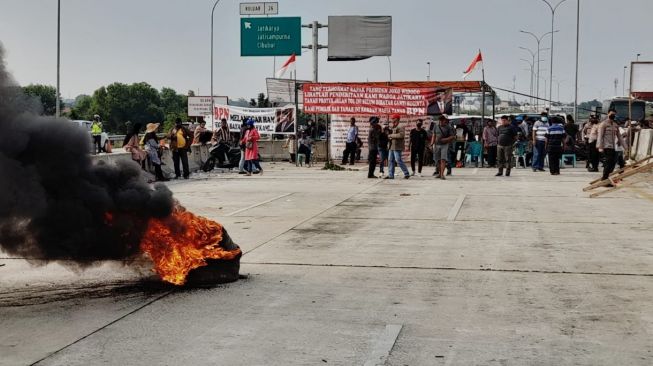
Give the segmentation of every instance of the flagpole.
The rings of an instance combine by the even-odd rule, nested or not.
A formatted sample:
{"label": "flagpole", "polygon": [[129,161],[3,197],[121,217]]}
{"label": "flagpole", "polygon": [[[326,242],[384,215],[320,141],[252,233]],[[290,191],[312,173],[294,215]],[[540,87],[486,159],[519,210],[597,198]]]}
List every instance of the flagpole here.
{"label": "flagpole", "polygon": [[[482,56],[481,50],[479,47],[479,55],[481,55],[482,77],[482,82],[481,87],[482,91],[481,110],[481,131],[482,131],[485,125],[485,83],[484,62]],[[481,167],[484,167],[484,162],[483,155],[482,153],[480,158],[481,162]],[[481,143],[483,147],[484,142],[482,136],[483,135],[481,132]]]}

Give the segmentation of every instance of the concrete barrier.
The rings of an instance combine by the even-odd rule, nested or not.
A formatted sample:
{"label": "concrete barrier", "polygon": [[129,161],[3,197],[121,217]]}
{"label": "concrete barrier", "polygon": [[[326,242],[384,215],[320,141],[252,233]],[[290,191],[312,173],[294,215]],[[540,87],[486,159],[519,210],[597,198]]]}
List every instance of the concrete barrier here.
{"label": "concrete barrier", "polygon": [[[284,140],[277,140],[275,141],[261,141],[259,144],[259,149],[262,161],[280,161],[290,159],[288,149],[283,147]],[[199,171],[202,165],[208,158],[209,154],[208,149],[208,145],[192,145],[191,150],[188,155],[189,159],[189,168],[191,172],[195,172]],[[131,161],[131,154],[119,148],[110,154],[104,154],[92,155],[93,162],[103,161],[114,165],[117,160],[127,160]],[[165,150],[161,159],[164,164],[162,168],[164,175],[169,177],[174,176],[174,167],[172,159],[172,152],[169,150]],[[326,156],[326,141],[315,141],[314,149],[317,161],[324,161]],[[149,169],[150,173],[155,170]]]}
{"label": "concrete barrier", "polygon": [[645,158],[653,154],[653,129],[644,129],[639,131],[635,134],[631,151],[631,159],[636,160],[640,160]]}

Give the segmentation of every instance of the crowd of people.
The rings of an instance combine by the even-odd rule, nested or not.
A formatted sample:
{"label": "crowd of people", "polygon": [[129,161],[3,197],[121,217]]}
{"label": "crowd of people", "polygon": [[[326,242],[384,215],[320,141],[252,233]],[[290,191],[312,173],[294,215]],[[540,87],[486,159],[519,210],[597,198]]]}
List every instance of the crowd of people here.
{"label": "crowd of people", "polygon": [[[385,179],[395,179],[395,165],[400,168],[406,180],[417,174],[422,177],[422,170],[427,161],[426,156],[432,154],[435,177],[445,181],[453,167],[464,167],[466,155],[485,160],[488,167],[497,169],[496,176],[510,176],[513,167],[518,164],[525,168],[529,167],[535,172],[543,172],[547,160],[550,175],[559,175],[561,166],[567,159],[574,160],[580,155],[587,155],[587,167],[590,172],[598,172],[598,166],[601,156],[603,161],[603,179],[607,179],[617,164],[621,167],[625,166],[624,153],[630,142],[627,136],[628,122],[620,126],[616,119],[616,112],[612,109],[601,123],[598,116],[592,115],[587,123],[580,129],[571,116],[550,115],[547,111],[537,115],[500,116],[499,123],[489,119],[481,132],[477,135],[462,121],[454,126],[446,115],[441,115],[426,130],[423,119],[418,121],[409,136],[409,146],[405,149],[404,129],[400,124],[401,116],[397,114],[391,115],[391,124],[381,127],[379,117],[369,117],[370,128],[368,134],[368,178],[380,178],[375,174],[378,164],[381,177]],[[353,116],[346,134],[346,145],[342,159],[342,165],[349,163],[353,166],[359,131]],[[404,150],[410,151],[410,172],[401,158]],[[470,151],[477,144],[481,151],[474,154]],[[388,171],[387,177],[384,171],[387,165]]]}
{"label": "crowd of people", "polygon": [[240,132],[236,134],[231,133],[226,120],[222,119],[219,129],[212,131],[206,128],[206,124],[202,119],[191,133],[190,129],[184,125],[181,119],[177,117],[174,127],[167,132],[161,140],[157,134],[160,123],[148,123],[145,128],[145,134],[139,138],[139,134],[142,127],[139,123],[134,125],[125,137],[123,144],[124,149],[131,154],[132,160],[136,161],[145,171],[148,160],[154,169],[156,181],[169,181],[164,175],[161,166],[165,164],[161,160],[164,150],[170,149],[174,167],[175,179],[189,179],[191,173],[189,167],[188,155],[192,145],[210,144],[211,153],[216,155],[219,166],[223,164],[232,145],[237,141],[240,149],[240,160],[238,164],[239,174],[249,175],[256,174],[264,174],[260,161],[258,142],[261,136],[255,127],[255,121],[251,119],[243,121]]}

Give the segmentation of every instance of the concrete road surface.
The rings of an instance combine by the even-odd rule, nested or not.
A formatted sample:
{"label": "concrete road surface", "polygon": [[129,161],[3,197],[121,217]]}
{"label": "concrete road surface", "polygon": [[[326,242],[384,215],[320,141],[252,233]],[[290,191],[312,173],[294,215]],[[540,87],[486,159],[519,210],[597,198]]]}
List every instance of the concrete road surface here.
{"label": "concrete road surface", "polygon": [[46,265],[0,254],[0,365],[520,365],[653,365],[653,186],[645,184],[591,200],[581,187],[597,176],[580,169],[564,169],[559,177],[517,168],[511,177],[494,178],[494,170],[479,168],[456,169],[448,181],[433,180],[431,167],[425,177],[390,181],[365,179],[365,170],[336,172],[267,163],[264,176],[245,177],[232,173],[199,175],[190,180],[169,183],[177,199],[190,210],[221,222],[244,251],[241,271],[247,279],[209,289],[184,289],[164,285],[152,276],[147,263],[109,263],[83,270],[65,263]]}

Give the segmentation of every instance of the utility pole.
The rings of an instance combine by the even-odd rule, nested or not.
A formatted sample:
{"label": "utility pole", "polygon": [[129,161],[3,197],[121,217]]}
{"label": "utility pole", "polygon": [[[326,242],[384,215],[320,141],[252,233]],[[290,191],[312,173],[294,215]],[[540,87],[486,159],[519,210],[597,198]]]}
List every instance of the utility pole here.
{"label": "utility pole", "polygon": [[60,102],[60,93],[61,95],[60,88],[60,16],[61,0],[58,0],[57,9],[57,70],[56,91],[55,95],[56,99],[56,110],[55,114],[58,119],[61,111]]}
{"label": "utility pole", "polygon": [[319,21],[314,21],[310,24],[302,25],[303,28],[312,28],[312,44],[307,46],[302,46],[302,48],[311,49],[313,54],[313,76],[312,80],[314,83],[318,82],[318,53],[319,49],[327,48],[329,46],[323,45],[318,44],[318,34],[319,28],[325,28],[329,26],[317,22]]}
{"label": "utility pole", "polygon": [[622,86],[622,96],[626,96],[625,80],[626,70],[627,70],[627,66],[624,66],[623,69]]}
{"label": "utility pole", "polygon": [[575,71],[575,84],[574,107],[574,120],[578,122],[578,80],[579,58],[579,32],[580,26],[579,28],[580,14],[580,0],[577,0],[577,13],[576,36],[576,48]]}
{"label": "utility pole", "polygon": [[210,43],[211,41],[210,50],[210,63],[211,61],[210,70],[210,78],[211,78],[210,82],[211,104],[211,121],[212,125],[211,128],[216,128],[214,118],[215,114],[214,99],[214,94],[213,85],[214,81],[213,68],[213,50],[214,44],[213,40],[214,34],[214,12],[216,7],[221,0],[216,0],[212,8],[211,15],[211,28]]}

